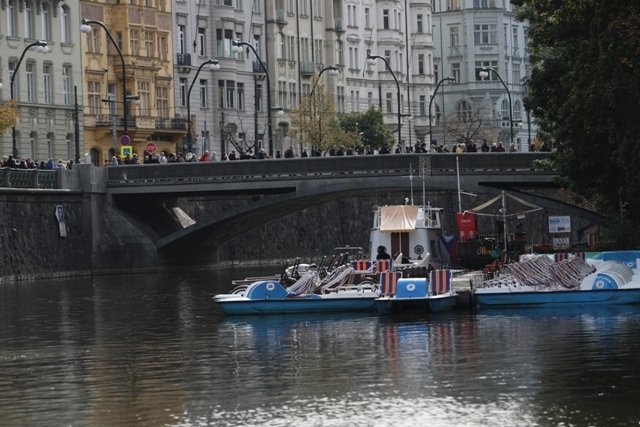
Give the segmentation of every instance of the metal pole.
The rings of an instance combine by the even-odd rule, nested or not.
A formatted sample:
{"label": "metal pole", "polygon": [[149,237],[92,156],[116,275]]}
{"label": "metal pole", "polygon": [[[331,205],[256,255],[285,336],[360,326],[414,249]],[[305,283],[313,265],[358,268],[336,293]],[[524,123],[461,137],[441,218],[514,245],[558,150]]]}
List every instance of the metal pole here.
{"label": "metal pole", "polygon": [[492,71],[496,75],[506,91],[508,96],[509,106],[510,128],[510,139],[512,146],[513,144],[513,137],[514,139],[513,130],[513,122],[512,105],[511,94],[507,86],[503,80],[500,75],[494,68],[490,67],[484,67],[481,69],[485,70],[489,70]]}
{"label": "metal pole", "polygon": [[98,25],[104,29],[109,39],[114,46],[121,60],[122,66],[123,105],[124,130],[123,135],[128,135],[128,106],[126,98],[127,94],[126,83],[126,66],[124,56],[120,48],[107,28],[101,21],[93,20],[82,19],[82,25],[88,25],[94,24]]}
{"label": "metal pole", "polygon": [[[189,87],[187,95],[187,130],[187,147],[190,151],[193,148],[192,145],[191,119],[190,110],[190,97],[192,89],[198,76],[202,69],[206,65],[210,65],[214,66],[219,63],[215,60],[207,60],[201,64],[198,68],[196,73]],[[184,153],[184,146],[183,151]]]}
{"label": "metal pole", "polygon": [[451,77],[448,77],[441,79],[437,84],[435,89],[430,99],[429,108],[429,140],[430,146],[433,142],[432,139],[432,105],[433,99],[434,99],[441,84],[446,81],[455,81],[455,79]]}
{"label": "metal pole", "polygon": [[[26,46],[21,55],[15,67],[11,76],[10,83],[10,95],[12,100],[15,100],[15,95],[14,82],[19,68],[22,62],[27,51],[31,48],[35,46],[46,48],[48,43],[42,41],[38,41],[30,44]],[[14,158],[18,158],[19,152],[17,147],[16,132],[15,123],[12,127],[12,154]],[[17,104],[16,107],[17,110]]]}
{"label": "metal pole", "polygon": [[401,143],[401,101],[400,86],[398,81],[387,60],[383,57],[376,55],[368,55],[367,59],[380,59],[384,62],[386,67],[391,74],[395,82],[397,89],[397,99],[398,105],[397,110],[398,142],[399,147]]}
{"label": "metal pole", "polygon": [[267,82],[267,106],[268,108],[267,113],[269,141],[268,140],[269,148],[269,156],[273,158],[273,132],[272,128],[271,95],[271,87],[269,74],[266,66],[258,54],[254,47],[250,44],[245,42],[233,41],[233,46],[246,46],[253,52],[260,64],[265,74]]}
{"label": "metal pole", "polygon": [[80,161],[80,146],[79,123],[79,110],[77,92],[77,86],[74,85],[74,96],[75,100],[74,111],[75,124],[74,122],[75,142],[75,161],[77,165]]}

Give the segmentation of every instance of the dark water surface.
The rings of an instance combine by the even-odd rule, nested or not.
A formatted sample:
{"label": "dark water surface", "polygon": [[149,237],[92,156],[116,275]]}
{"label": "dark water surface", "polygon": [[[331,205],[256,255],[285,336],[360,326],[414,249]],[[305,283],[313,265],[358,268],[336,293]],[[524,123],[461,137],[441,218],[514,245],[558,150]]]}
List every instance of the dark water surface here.
{"label": "dark water surface", "polygon": [[55,426],[149,425],[186,426],[612,426],[640,425],[640,308],[553,310],[466,311],[430,317],[381,318],[371,315],[312,315],[224,318],[212,302],[211,295],[228,290],[230,277],[240,277],[254,272],[224,271],[183,275],[121,276],[0,284],[0,425]]}

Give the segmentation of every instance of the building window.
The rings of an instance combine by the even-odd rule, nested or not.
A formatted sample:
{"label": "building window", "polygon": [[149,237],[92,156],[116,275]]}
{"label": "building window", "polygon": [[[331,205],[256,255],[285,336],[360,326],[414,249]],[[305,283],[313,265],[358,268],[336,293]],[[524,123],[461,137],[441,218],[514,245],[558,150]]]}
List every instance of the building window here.
{"label": "building window", "polygon": [[49,105],[53,104],[52,89],[52,81],[51,77],[52,65],[46,62],[43,66],[43,87],[44,103]]}
{"label": "building window", "polygon": [[131,54],[136,56],[139,55],[140,47],[140,40],[139,42],[140,35],[140,31],[136,29],[131,29],[130,32],[130,46]]}
{"label": "building window", "polygon": [[447,0],[447,10],[460,10],[460,0]]}
{"label": "building window", "polygon": [[244,83],[237,83],[238,104],[238,109],[240,110],[244,110],[245,108],[245,92]]}
{"label": "building window", "polygon": [[513,109],[513,117],[514,121],[520,121],[522,118],[522,105],[520,101],[518,100],[519,101],[515,101]]}
{"label": "building window", "polygon": [[483,68],[497,68],[497,61],[475,61],[475,77],[476,81],[488,80],[493,81],[497,81],[498,79],[497,75],[491,71],[487,71],[488,75],[484,79],[480,77],[480,73]]}
{"label": "building window", "polygon": [[365,28],[372,28],[371,25],[370,9],[369,7],[365,7],[364,10],[365,24]]}
{"label": "building window", "polygon": [[47,158],[51,158],[55,157],[54,154],[54,134],[52,133],[48,133],[46,137],[47,154]]}
{"label": "building window", "polygon": [[35,94],[35,81],[34,70],[35,64],[32,62],[26,62],[26,80],[27,98],[27,102],[32,103],[36,103]]}
{"label": "building window", "polygon": [[420,95],[419,98],[419,115],[422,116],[426,116],[426,110],[427,106],[426,97],[425,95]]}
{"label": "building window", "polygon": [[383,29],[388,29],[390,28],[389,13],[389,9],[383,9]]}
{"label": "building window", "polygon": [[217,48],[217,52],[218,56],[224,57],[231,58],[235,57],[235,54],[232,50],[232,42],[234,39],[234,35],[233,30],[229,30],[217,29],[216,32]]}
{"label": "building window", "polygon": [[495,0],[474,0],[474,8],[494,8],[495,6]]}
{"label": "building window", "polygon": [[73,94],[72,73],[72,69],[70,65],[63,65],[62,71],[63,79],[63,101],[64,105],[73,105]]}
{"label": "building window", "polygon": [[233,109],[235,104],[234,102],[235,98],[235,81],[226,81],[226,107],[230,109]]}
{"label": "building window", "polygon": [[474,42],[476,45],[497,44],[497,24],[474,24]]}
{"label": "building window", "polygon": [[471,108],[470,104],[466,101],[462,100],[458,105],[458,121],[461,122],[469,122],[471,119]]}
{"label": "building window", "polygon": [[286,88],[287,83],[279,81],[277,84],[278,88],[278,105],[283,108],[287,107],[286,101],[287,103],[287,86]]}
{"label": "building window", "polygon": [[169,102],[168,98],[169,88],[166,86],[156,86],[156,104],[157,116],[160,118],[165,118],[165,119],[169,117]]}
{"label": "building window", "polygon": [[340,65],[344,65],[344,45],[342,41],[340,40],[336,40],[336,64]]}
{"label": "building window", "polygon": [[162,60],[168,60],[168,40],[167,36],[158,36],[159,59]]}
{"label": "building window", "polygon": [[145,31],[145,44],[146,56],[149,57],[156,57],[155,40],[155,33],[152,31]]}
{"label": "building window", "polygon": [[263,111],[262,102],[262,85],[256,85],[255,109],[260,112]]}
{"label": "building window", "polygon": [[337,107],[338,113],[344,113],[345,111],[345,90],[343,86],[338,86],[337,89]]}
{"label": "building window", "polygon": [[450,45],[451,47],[455,47],[459,46],[459,27],[457,26],[453,26],[449,28],[450,36]]}
{"label": "building window", "polygon": [[461,83],[461,78],[460,63],[453,63],[452,66],[452,76],[455,80],[456,83]]}
{"label": "building window", "polygon": [[512,65],[512,83],[515,84],[520,84],[521,82],[521,76],[520,65],[519,63],[515,63],[513,64]]}
{"label": "building window", "polygon": [[206,29],[204,28],[198,28],[198,44],[199,48],[198,52],[199,56],[205,56],[206,54]]}
{"label": "building window", "polygon": [[139,107],[140,115],[143,116],[149,116],[150,114],[151,101],[150,95],[151,97],[151,86],[150,82],[146,81],[139,81],[138,84]]}
{"label": "building window", "polygon": [[504,120],[509,120],[509,104],[507,99],[503,99],[501,103],[501,119]]}
{"label": "building window", "polygon": [[33,12],[32,7],[32,2],[29,0],[25,1],[23,17],[24,17],[25,37],[30,39],[34,38]]}
{"label": "building window", "polygon": [[416,32],[420,34],[421,34],[424,32],[423,25],[423,14],[417,14],[416,19]]}
{"label": "building window", "polygon": [[201,79],[199,83],[200,85],[200,107],[204,109],[208,108],[207,84],[207,80],[203,79]]}
{"label": "building window", "polygon": [[286,51],[285,42],[285,37],[283,33],[280,32],[276,34],[277,44],[277,59],[285,59],[285,49]]}
{"label": "building window", "polygon": [[186,106],[187,90],[187,79],[185,78],[180,78],[179,81],[179,97],[180,106]]}
{"label": "building window", "polygon": [[7,0],[6,6],[7,28],[7,35],[12,36],[17,36],[16,31],[17,31],[16,26],[16,10],[14,0]]}
{"label": "building window", "polygon": [[101,104],[101,82],[97,81],[87,81],[87,96],[88,100],[89,114],[98,115],[100,114]]}
{"label": "building window", "polygon": [[391,92],[387,92],[385,96],[386,96],[386,111],[387,113],[391,113],[392,111],[392,99],[393,95]]}
{"label": "building window", "polygon": [[86,34],[88,53],[100,53],[100,36],[99,29],[93,27],[90,32]]}
{"label": "building window", "polygon": [[420,75],[424,75],[425,73],[425,58],[424,54],[420,53],[419,55],[418,53],[418,74]]}
{"label": "building window", "polygon": [[60,20],[61,42],[64,43],[71,43],[70,32],[70,24],[69,9],[66,5],[59,8],[60,13]]}
{"label": "building window", "polygon": [[178,53],[183,54],[185,53],[186,47],[185,38],[185,34],[186,30],[184,25],[178,25],[178,45],[177,47]]}
{"label": "building window", "polygon": [[50,11],[50,7],[48,3],[42,1],[41,6],[41,35],[43,40],[51,40],[51,34]]}
{"label": "building window", "polygon": [[289,102],[289,106],[292,108],[296,106],[297,104],[297,96],[296,83],[289,83],[289,98],[290,96]]}

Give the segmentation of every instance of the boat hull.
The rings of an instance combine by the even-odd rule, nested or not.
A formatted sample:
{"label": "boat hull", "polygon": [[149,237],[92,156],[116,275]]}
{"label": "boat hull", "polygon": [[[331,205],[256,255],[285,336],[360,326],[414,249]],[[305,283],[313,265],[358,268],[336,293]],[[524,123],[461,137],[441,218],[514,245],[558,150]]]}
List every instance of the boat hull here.
{"label": "boat hull", "polygon": [[511,293],[501,292],[484,292],[475,294],[475,303],[477,307],[490,306],[540,306],[558,304],[640,304],[640,289],[613,289],[611,290],[582,290],[568,291],[569,290],[551,291],[515,292]]}
{"label": "boat hull", "polygon": [[455,307],[457,299],[455,295],[421,298],[408,298],[404,299],[392,298],[380,298],[377,302],[378,313],[382,315],[395,314],[399,314],[407,312],[422,312],[437,313],[451,310]]}
{"label": "boat hull", "polygon": [[329,298],[325,299],[319,298],[308,299],[302,298],[293,298],[285,300],[241,300],[217,301],[218,305],[226,315],[282,314],[307,313],[336,312],[363,312],[368,311],[375,312],[376,308],[376,303],[375,298],[369,298],[359,297],[347,298]]}

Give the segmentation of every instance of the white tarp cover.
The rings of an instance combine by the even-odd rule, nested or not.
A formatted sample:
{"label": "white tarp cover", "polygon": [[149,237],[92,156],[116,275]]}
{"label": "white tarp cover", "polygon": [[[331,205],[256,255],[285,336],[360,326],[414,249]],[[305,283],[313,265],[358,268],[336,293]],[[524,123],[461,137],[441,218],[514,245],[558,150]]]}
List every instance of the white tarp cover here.
{"label": "white tarp cover", "polygon": [[381,209],[381,214],[380,231],[396,232],[405,231],[410,231],[415,230],[417,216],[418,214],[418,207],[409,205],[399,205],[397,206],[383,206]]}

